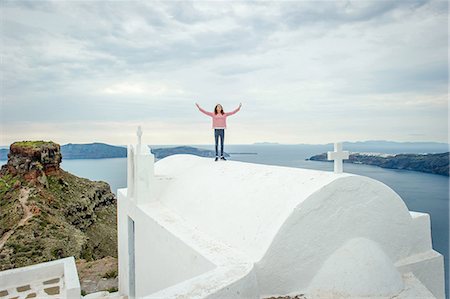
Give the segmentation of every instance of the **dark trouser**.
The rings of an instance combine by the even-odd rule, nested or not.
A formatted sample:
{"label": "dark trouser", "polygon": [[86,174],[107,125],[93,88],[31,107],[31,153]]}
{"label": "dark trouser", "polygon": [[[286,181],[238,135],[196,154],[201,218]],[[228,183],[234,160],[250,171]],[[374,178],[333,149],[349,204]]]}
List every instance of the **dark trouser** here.
{"label": "dark trouser", "polygon": [[221,156],[223,156],[224,140],[224,129],[214,129],[215,143],[215,152],[217,157],[218,155],[218,144],[219,138],[220,136],[221,144]]}

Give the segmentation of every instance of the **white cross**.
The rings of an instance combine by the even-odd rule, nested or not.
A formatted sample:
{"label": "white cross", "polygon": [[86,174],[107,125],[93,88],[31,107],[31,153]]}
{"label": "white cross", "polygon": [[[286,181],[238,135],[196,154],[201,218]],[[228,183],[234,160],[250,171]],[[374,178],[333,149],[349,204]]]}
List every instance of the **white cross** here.
{"label": "white cross", "polygon": [[342,151],[342,142],[338,142],[334,143],[334,152],[329,151],[327,159],[330,160],[334,160],[334,173],[342,173],[343,171],[343,160],[349,158],[349,152],[347,151]]}
{"label": "white cross", "polygon": [[143,132],[142,131],[141,126],[138,126],[137,132],[138,140],[138,144],[140,147],[141,143],[141,137]]}

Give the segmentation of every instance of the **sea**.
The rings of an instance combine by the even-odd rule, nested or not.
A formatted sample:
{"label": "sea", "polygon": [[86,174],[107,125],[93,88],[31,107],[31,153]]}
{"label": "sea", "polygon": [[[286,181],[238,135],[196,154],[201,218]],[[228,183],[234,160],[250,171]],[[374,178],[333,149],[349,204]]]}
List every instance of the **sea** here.
{"label": "sea", "polygon": [[[359,164],[344,163],[344,171],[350,173],[369,177],[381,181],[399,194],[407,206],[409,210],[428,213],[431,217],[432,236],[433,248],[445,256],[446,291],[448,295],[449,251],[449,177],[412,171],[389,169]],[[333,171],[333,163],[307,160],[311,156],[333,150],[332,145],[291,145],[269,144],[254,144],[252,145],[225,145],[225,151],[230,154],[229,160],[312,169],[328,171]],[[109,183],[112,191],[116,193],[118,188],[126,188],[127,170],[127,163],[126,158],[114,158],[110,159],[91,159],[63,160],[60,167],[78,176],[85,177],[92,180],[101,180]],[[413,152],[415,149],[407,148],[380,147],[370,150],[382,153],[390,153]],[[213,145],[189,145],[199,148],[213,150]],[[175,145],[153,145],[153,148],[170,147]],[[0,161],[2,165],[7,161]]]}

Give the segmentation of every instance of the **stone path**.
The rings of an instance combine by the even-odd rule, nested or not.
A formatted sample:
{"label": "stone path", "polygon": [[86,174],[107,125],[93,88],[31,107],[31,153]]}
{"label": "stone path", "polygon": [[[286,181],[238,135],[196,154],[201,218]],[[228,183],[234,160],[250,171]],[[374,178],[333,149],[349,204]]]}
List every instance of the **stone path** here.
{"label": "stone path", "polygon": [[30,209],[27,204],[28,198],[30,193],[30,189],[28,188],[23,188],[21,189],[20,190],[19,201],[22,207],[24,214],[22,218],[15,227],[3,234],[3,235],[0,240],[0,250],[2,249],[4,245],[12,234],[14,233],[16,229],[26,224],[26,223],[33,215]]}
{"label": "stone path", "polygon": [[84,294],[88,294],[103,291],[107,291],[114,293],[118,288],[118,262],[117,258],[111,257],[106,257],[101,259],[93,261],[77,260],[76,264],[80,282],[81,289]]}
{"label": "stone path", "polygon": [[304,294],[299,294],[301,295],[296,295],[292,297],[293,296],[281,296],[275,297],[263,298],[266,299],[307,299]]}

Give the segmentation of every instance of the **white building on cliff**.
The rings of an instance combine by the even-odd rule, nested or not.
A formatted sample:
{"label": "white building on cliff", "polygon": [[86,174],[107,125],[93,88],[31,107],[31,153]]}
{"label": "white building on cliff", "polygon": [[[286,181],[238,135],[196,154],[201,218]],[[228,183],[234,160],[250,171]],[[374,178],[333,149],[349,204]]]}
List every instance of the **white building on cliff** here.
{"label": "white building on cliff", "polygon": [[174,155],[155,162],[146,145],[139,145],[129,146],[128,159],[128,188],[118,190],[119,292],[132,298],[263,298],[272,296],[304,294],[307,298],[445,298],[443,256],[432,248],[429,214],[409,211],[400,196],[379,181],[356,175],[230,161],[222,162],[190,155]]}

